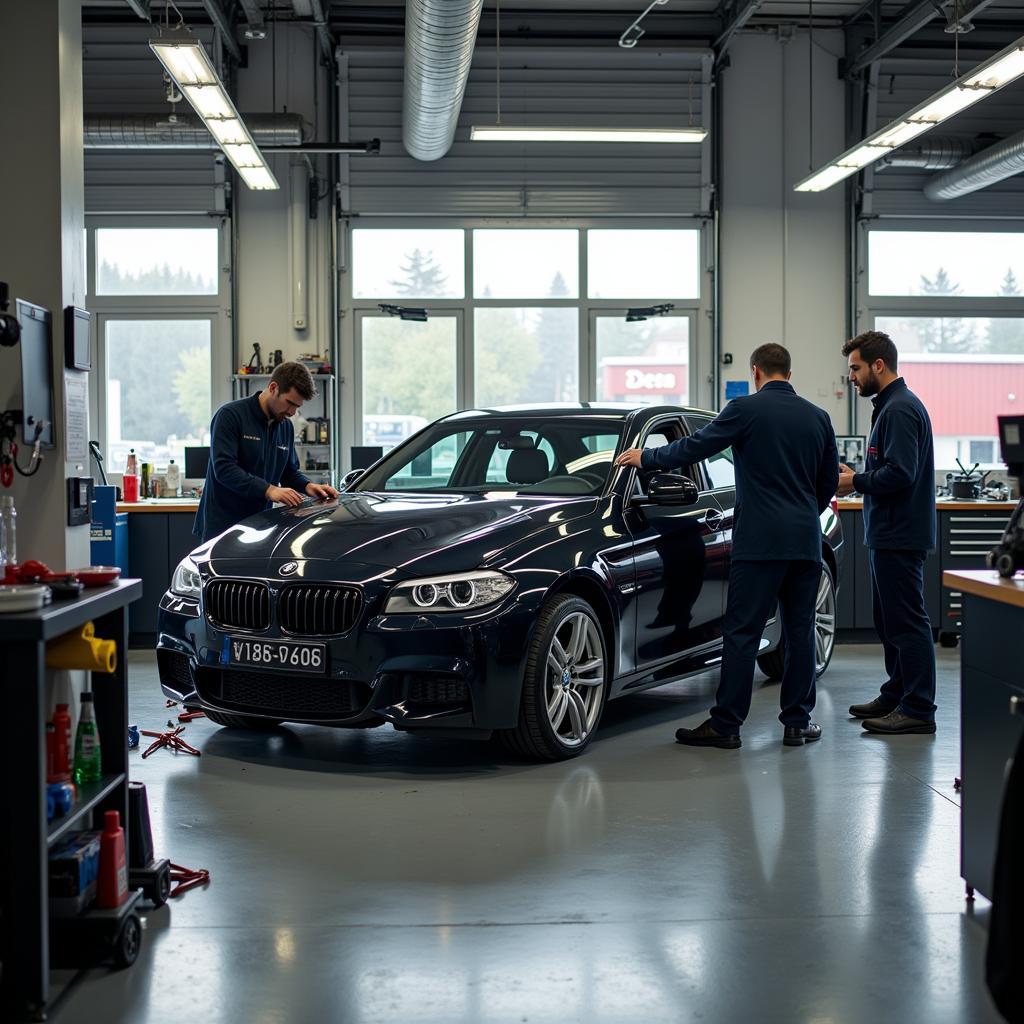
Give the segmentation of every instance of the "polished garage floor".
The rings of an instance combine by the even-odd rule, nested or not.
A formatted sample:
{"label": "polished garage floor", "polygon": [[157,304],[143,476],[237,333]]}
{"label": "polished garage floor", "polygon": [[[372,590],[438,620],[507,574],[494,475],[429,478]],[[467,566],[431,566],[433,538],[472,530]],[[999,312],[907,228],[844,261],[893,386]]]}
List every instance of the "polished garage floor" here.
{"label": "polished garage floor", "polygon": [[[828,1024],[998,1021],[983,986],[985,904],[968,913],[958,870],[958,651],[940,651],[939,730],[935,737],[870,738],[844,713],[848,703],[873,696],[880,666],[878,647],[840,647],[818,695],[823,741],[806,749],[782,747],[775,686],[758,690],[741,751],[689,750],[673,743],[673,728],[702,721],[716,677],[691,679],[612,704],[592,750],[572,763],[539,766],[501,761],[487,745],[407,738],[386,728],[359,733],[293,726],[262,737],[221,730],[200,719],[185,734],[204,751],[200,759],[161,751],[144,762],[134,754],[133,777],[148,784],[157,850],[183,864],[210,868],[213,883],[147,915],[144,952],[131,971],[90,971],[71,980],[51,1018],[59,1022],[404,1022],[735,1022]],[[139,654],[132,664],[132,718],[145,729],[166,720],[151,655]]]}

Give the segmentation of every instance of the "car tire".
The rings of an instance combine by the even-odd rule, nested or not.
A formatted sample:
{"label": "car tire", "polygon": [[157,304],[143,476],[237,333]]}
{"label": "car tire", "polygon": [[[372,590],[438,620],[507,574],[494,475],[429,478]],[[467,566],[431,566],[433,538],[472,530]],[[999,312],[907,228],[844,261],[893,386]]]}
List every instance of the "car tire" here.
{"label": "car tire", "polygon": [[515,754],[532,760],[559,761],[577,756],[588,747],[598,726],[606,699],[609,677],[609,660],[603,633],[593,608],[584,600],[573,595],[564,594],[552,597],[542,607],[528,648],[517,727],[499,733],[500,741]]}
{"label": "car tire", "polygon": [[[821,678],[830,663],[835,644],[836,602],[836,592],[834,578],[829,567],[823,563],[815,610],[816,626],[816,678]],[[757,660],[758,666],[771,682],[777,681],[782,679],[785,663],[785,641],[783,637],[775,649],[759,656]]]}
{"label": "car tire", "polygon": [[223,727],[241,729],[252,731],[269,731],[280,725],[282,720],[263,718],[259,717],[226,713],[209,709],[204,709],[206,718],[212,722]]}

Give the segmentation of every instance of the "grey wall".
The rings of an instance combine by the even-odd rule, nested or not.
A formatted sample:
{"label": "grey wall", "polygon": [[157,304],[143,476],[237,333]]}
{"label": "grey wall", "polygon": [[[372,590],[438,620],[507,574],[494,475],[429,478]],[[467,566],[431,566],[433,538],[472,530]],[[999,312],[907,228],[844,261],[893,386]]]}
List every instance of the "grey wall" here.
{"label": "grey wall", "polygon": [[[73,304],[84,306],[83,254],[83,192],[81,12],[78,0],[40,3],[35,0],[5,0],[0,6],[0,38],[8,42],[0,68],[0,96],[19,98],[4,105],[4,137],[16,141],[16,150],[0,163],[0,194],[3,198],[3,214],[0,223],[0,277],[10,284],[12,294],[51,309],[53,317],[54,450],[47,452],[40,473],[27,480],[17,475],[12,492],[18,511],[18,559],[39,558],[54,568],[76,568],[89,564],[89,527],[66,528],[65,475],[87,474],[86,464],[65,464],[63,390],[63,307]],[[0,409],[21,407],[19,348],[0,349]],[[18,436],[20,464],[27,465],[29,453]]]}
{"label": "grey wall", "polygon": [[[730,51],[730,65],[723,74],[723,167],[721,201],[721,303],[722,351],[734,354],[734,365],[722,369],[722,398],[726,381],[748,379],[747,360],[752,349],[763,342],[778,341],[790,348],[794,363],[793,383],[799,392],[828,411],[840,433],[847,431],[847,400],[841,346],[846,339],[846,236],[843,186],[817,194],[795,193],[792,186],[809,173],[808,38],[799,31],[789,42],[767,33],[741,34]],[[842,33],[817,31],[814,54],[814,166],[845,150],[845,108],[843,84],[837,73],[837,54],[842,53]]]}
{"label": "grey wall", "polygon": [[[331,205],[327,197],[319,205],[319,219],[308,222],[307,251],[309,310],[309,327],[297,332],[291,325],[291,269],[289,227],[289,156],[271,156],[271,166],[282,188],[275,192],[253,192],[236,180],[235,213],[238,236],[236,267],[237,300],[235,310],[239,348],[235,361],[247,362],[253,341],[259,342],[264,352],[280,347],[286,360],[304,352],[325,352],[330,342],[330,276],[328,262]],[[319,66],[311,28],[280,24],[263,41],[249,41],[248,67],[237,72],[237,104],[242,111],[271,112],[273,103],[274,31],[278,34],[276,49],[276,111],[292,110],[313,121],[315,87],[319,101],[318,124],[307,126],[319,141],[327,141],[327,76]],[[313,163],[319,174],[326,175],[326,157],[318,157]]]}

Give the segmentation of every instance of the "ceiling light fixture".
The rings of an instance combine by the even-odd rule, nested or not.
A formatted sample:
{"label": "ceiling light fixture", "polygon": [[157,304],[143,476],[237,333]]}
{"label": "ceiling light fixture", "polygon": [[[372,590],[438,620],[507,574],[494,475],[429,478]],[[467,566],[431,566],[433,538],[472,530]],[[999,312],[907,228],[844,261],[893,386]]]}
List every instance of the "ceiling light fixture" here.
{"label": "ceiling light fixture", "polygon": [[970,72],[926,99],[906,114],[879,130],[796,184],[793,190],[804,192],[820,192],[829,188],[970,106],[980,101],[1024,75],[1024,36]]}
{"label": "ceiling light fixture", "polygon": [[255,190],[275,190],[280,186],[237,111],[200,41],[185,30],[174,30],[149,42],[150,47],[184,97],[188,100],[247,186]]}
{"label": "ceiling light fixture", "polygon": [[[470,140],[477,142],[519,142],[576,143],[701,143],[707,138],[708,129],[692,125],[692,97],[691,102],[691,126],[683,128],[578,126],[570,127],[535,125],[506,125],[502,123],[501,108],[500,0],[495,0],[496,16],[495,56],[496,60],[496,116],[494,125],[473,125],[470,130]],[[633,31],[639,32],[632,41],[619,44],[629,49],[643,33],[638,25],[652,8],[669,0],[655,0],[623,35],[624,40]]]}

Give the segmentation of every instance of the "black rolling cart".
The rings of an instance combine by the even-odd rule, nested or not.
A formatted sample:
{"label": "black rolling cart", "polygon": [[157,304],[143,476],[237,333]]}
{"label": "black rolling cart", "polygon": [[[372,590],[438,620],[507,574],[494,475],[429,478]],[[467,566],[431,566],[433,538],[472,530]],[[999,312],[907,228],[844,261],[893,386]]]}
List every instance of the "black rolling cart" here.
{"label": "black rolling cart", "polygon": [[[78,600],[58,601],[37,611],[0,615],[0,657],[5,736],[0,746],[0,811],[5,835],[0,873],[2,923],[0,1017],[5,1020],[45,1020],[52,946],[56,962],[83,967],[109,958],[123,967],[133,963],[143,938],[137,906],[144,893],[136,889],[122,906],[114,910],[91,909],[71,918],[50,917],[48,903],[48,850],[63,836],[101,821],[103,811],[117,810],[130,843],[127,740],[128,708],[127,677],[128,605],[142,594],[140,580],[122,580],[105,587],[86,590]],[[102,749],[102,776],[99,782],[78,787],[78,801],[72,813],[47,822],[45,787],[45,643],[82,626],[94,620],[97,636],[117,641],[117,664],[114,674],[93,673],[92,690]],[[153,902],[158,902],[162,887],[158,866],[151,879],[132,871],[132,885],[140,884]]]}

